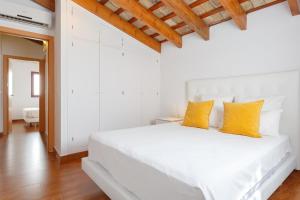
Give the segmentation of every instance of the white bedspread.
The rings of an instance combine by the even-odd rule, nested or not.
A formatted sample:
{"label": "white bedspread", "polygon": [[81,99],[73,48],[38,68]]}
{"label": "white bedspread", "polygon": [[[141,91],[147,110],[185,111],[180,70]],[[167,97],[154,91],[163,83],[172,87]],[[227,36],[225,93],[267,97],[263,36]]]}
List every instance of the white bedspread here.
{"label": "white bedspread", "polygon": [[23,111],[23,116],[24,120],[26,118],[39,118],[39,108],[37,107],[33,107],[31,108],[24,108]]}
{"label": "white bedspread", "polygon": [[89,159],[97,162],[107,169],[114,179],[141,200],[232,200],[247,199],[246,195],[267,173],[279,163],[290,150],[289,142],[287,136],[280,136],[276,137],[268,136],[259,139],[221,133],[216,130],[206,130],[194,128],[184,127],[176,123],[169,123],[160,125],[121,130],[96,133],[91,136],[89,144]]}

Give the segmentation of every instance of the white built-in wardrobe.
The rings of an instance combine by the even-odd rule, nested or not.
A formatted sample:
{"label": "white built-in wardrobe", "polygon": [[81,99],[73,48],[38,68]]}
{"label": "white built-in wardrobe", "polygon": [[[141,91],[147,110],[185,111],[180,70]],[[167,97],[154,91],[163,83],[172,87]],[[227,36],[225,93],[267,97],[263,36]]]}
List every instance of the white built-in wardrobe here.
{"label": "white built-in wardrobe", "polygon": [[68,90],[67,101],[67,145],[68,143],[67,153],[72,153],[87,150],[88,136],[95,131],[102,131],[134,127],[148,125],[159,115],[160,95],[160,73],[159,54],[104,22],[72,2],[69,2],[67,20],[67,86]]}

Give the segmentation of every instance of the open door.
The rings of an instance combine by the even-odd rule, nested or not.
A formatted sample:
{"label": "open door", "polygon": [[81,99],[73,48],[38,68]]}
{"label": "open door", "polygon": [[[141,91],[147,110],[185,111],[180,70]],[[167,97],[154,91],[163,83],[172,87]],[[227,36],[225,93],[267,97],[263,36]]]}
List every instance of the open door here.
{"label": "open door", "polygon": [[[47,99],[47,128],[48,126],[47,148],[49,152],[54,152],[55,124],[55,87],[54,80],[55,82],[54,63],[54,37],[52,36],[42,34],[38,34],[28,31],[21,30],[7,27],[3,26],[0,26],[0,33],[13,35],[18,37],[27,38],[31,38],[48,42],[48,49],[47,72],[47,94],[48,92]],[[6,115],[6,108],[8,101],[5,97],[5,94],[4,94],[6,86],[4,84],[2,85],[3,97],[3,132],[5,135],[6,125],[5,125],[7,120]],[[8,80],[3,72],[3,83]],[[5,63],[7,59],[3,59],[3,66]]]}
{"label": "open door", "polygon": [[8,60],[8,81],[7,85],[8,89],[8,124],[9,130],[8,128],[8,133],[12,131],[12,106],[13,90],[13,75],[11,66]]}
{"label": "open door", "polygon": [[9,83],[8,84],[9,76],[9,64],[9,60],[8,56],[5,56],[4,54],[3,59],[3,132],[4,134],[8,134],[10,129],[9,118],[9,107],[8,109],[9,103],[9,97],[8,92],[9,94],[9,87],[8,89]]}
{"label": "open door", "polygon": [[46,131],[46,94],[46,82],[45,65],[45,60],[41,60],[40,62],[39,60],[39,65],[40,83],[40,87],[39,104],[39,116],[40,120],[39,125],[39,132],[41,133],[45,133]]}
{"label": "open door", "polygon": [[12,128],[12,99],[14,94],[13,93],[12,87],[13,81],[12,82],[13,76],[12,71],[10,66],[9,61],[10,58],[20,60],[37,61],[39,62],[40,80],[40,84],[39,107],[39,111],[40,119],[39,130],[41,133],[45,133],[46,129],[46,90],[46,85],[45,80],[46,82],[45,65],[45,60],[43,60],[31,58],[20,57],[16,56],[4,55],[3,58],[3,133],[8,135]]}

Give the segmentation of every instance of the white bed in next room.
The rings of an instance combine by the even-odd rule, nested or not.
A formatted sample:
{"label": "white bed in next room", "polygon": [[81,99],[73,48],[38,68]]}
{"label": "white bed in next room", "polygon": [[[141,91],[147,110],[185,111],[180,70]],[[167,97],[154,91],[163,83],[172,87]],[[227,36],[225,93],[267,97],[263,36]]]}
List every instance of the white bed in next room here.
{"label": "white bed in next room", "polygon": [[30,108],[24,108],[23,111],[23,118],[27,126],[30,126],[32,123],[36,125],[37,124],[39,123],[39,108],[37,107],[34,107]]}
{"label": "white bed in next room", "polygon": [[259,75],[197,80],[189,81],[186,86],[187,100],[195,100],[200,95],[220,95],[227,96],[231,95],[238,96],[266,97],[280,95],[285,96],[279,134],[274,135],[262,132],[262,138],[256,138],[220,133],[217,128],[202,129],[182,126],[178,123],[172,123],[121,130],[96,133],[90,137],[89,148],[89,157],[83,159],[83,169],[106,194],[113,200],[243,200],[250,199],[261,200],[269,198],[272,194],[295,168],[299,167],[298,107],[298,71],[287,72]]}

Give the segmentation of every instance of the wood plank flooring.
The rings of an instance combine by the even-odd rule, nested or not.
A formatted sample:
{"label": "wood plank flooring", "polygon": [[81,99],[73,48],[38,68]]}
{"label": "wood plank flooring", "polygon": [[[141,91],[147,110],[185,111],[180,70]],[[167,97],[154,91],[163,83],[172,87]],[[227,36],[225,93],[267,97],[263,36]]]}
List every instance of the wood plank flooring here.
{"label": "wood plank flooring", "polygon": [[[0,136],[0,200],[110,200],[84,173],[81,169],[81,165],[79,160],[59,165],[54,154],[47,153],[42,135],[32,128],[28,130],[24,128],[23,123],[18,123],[13,125],[13,132],[8,136]],[[272,196],[270,200],[300,200],[300,172],[294,172]]]}
{"label": "wood plank flooring", "polygon": [[33,128],[29,130],[25,130],[23,123],[13,124],[13,132],[8,137],[4,136],[0,137],[0,199],[3,200],[63,200],[109,200],[103,193],[84,173],[81,169],[81,165],[80,161],[70,162],[59,166],[55,155],[47,153],[42,135]]}

